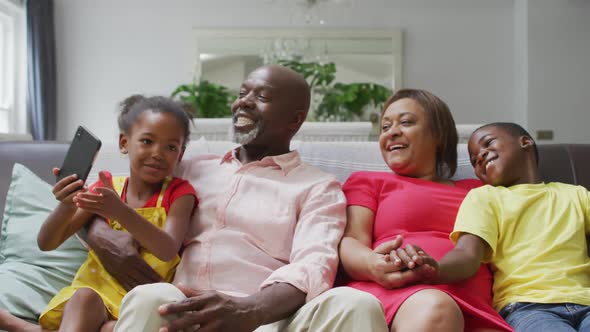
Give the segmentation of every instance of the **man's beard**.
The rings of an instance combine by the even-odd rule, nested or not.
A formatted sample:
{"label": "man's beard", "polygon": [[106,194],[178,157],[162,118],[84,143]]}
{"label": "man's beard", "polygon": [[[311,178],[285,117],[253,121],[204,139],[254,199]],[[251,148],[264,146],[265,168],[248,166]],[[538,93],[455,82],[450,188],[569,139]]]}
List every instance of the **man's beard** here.
{"label": "man's beard", "polygon": [[255,126],[254,128],[247,132],[242,132],[236,131],[234,126],[232,124],[231,130],[231,134],[234,142],[235,142],[241,145],[246,145],[250,143],[257,138],[262,131],[261,121],[256,121]]}

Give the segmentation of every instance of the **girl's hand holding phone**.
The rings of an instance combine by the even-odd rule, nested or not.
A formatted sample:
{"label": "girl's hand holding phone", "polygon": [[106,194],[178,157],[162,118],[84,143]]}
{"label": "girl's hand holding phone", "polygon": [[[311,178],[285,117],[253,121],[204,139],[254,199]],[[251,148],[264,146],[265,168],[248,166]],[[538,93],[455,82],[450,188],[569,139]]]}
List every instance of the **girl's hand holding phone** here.
{"label": "girl's hand holding phone", "polygon": [[[52,190],[53,194],[57,200],[64,204],[74,205],[73,199],[78,193],[85,190],[84,186],[84,182],[78,178],[76,174],[72,174],[74,175],[67,176],[62,179],[55,184]],[[52,173],[57,177],[60,173],[60,168],[53,168]]]}

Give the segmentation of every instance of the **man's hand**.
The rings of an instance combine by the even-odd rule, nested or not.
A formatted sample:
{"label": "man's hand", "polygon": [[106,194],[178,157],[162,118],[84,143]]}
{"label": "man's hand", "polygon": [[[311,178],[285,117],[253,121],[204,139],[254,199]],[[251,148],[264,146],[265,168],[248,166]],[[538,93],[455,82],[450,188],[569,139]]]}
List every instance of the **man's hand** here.
{"label": "man's hand", "polygon": [[107,271],[128,291],[139,285],[164,281],[162,277],[153,270],[150,265],[143,260],[130,233],[124,232],[111,229],[106,222],[96,217],[91,223],[88,234],[87,242],[97,255],[99,259]]}
{"label": "man's hand", "polygon": [[198,291],[178,285],[176,286],[188,297],[185,300],[160,306],[159,311],[161,315],[177,314],[181,317],[167,323],[159,330],[162,332],[171,332],[184,330],[191,331],[198,327],[198,332],[227,331],[239,332],[242,331],[252,331],[258,327],[257,320],[255,313],[256,304],[250,302],[248,298],[234,297],[210,290],[206,291]]}

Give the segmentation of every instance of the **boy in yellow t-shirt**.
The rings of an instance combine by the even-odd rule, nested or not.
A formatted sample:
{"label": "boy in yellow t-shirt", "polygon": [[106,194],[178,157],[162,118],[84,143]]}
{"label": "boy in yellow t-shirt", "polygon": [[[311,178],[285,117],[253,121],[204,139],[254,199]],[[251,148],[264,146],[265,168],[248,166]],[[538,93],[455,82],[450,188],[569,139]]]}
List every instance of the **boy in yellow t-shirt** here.
{"label": "boy in yellow t-shirt", "polygon": [[468,145],[469,154],[477,176],[488,185],[474,189],[467,195],[460,208],[451,237],[457,246],[437,263],[417,246],[408,245],[405,249],[409,256],[435,268],[436,272],[428,276],[421,276],[438,283],[448,283],[462,280],[474,275],[482,261],[490,264],[494,273],[493,298],[494,306],[506,320],[517,331],[590,331],[590,261],[587,250],[586,236],[590,233],[590,193],[583,187],[560,183],[543,183],[537,167],[538,154],[534,139],[521,127],[513,123],[492,123],[479,128],[471,135]]}

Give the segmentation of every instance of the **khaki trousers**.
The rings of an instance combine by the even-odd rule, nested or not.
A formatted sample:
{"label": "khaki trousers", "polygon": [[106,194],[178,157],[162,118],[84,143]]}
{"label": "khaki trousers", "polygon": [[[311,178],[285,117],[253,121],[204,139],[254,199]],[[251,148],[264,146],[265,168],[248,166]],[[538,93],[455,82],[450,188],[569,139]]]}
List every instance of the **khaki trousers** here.
{"label": "khaki trousers", "polygon": [[[255,332],[273,332],[278,331],[297,332],[336,331],[340,332],[357,331],[389,332],[381,304],[373,295],[348,287],[338,287],[325,292],[304,305],[291,316],[283,320],[259,327]],[[163,283],[145,285],[137,287],[125,296],[121,305],[119,319],[115,328],[115,332],[156,332],[167,321],[176,317],[163,317],[158,314],[158,307],[162,304],[182,300],[186,298],[183,293],[171,284]]]}

